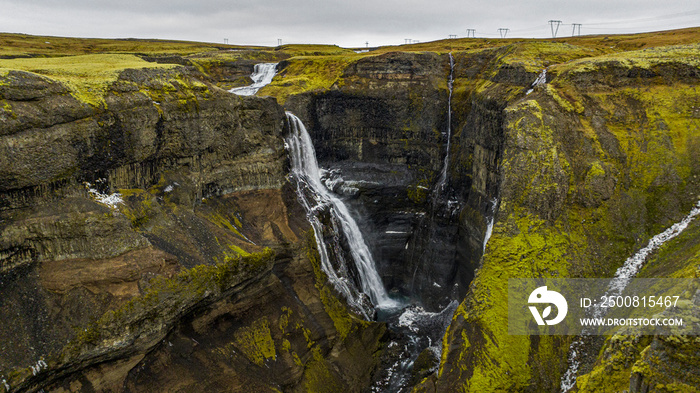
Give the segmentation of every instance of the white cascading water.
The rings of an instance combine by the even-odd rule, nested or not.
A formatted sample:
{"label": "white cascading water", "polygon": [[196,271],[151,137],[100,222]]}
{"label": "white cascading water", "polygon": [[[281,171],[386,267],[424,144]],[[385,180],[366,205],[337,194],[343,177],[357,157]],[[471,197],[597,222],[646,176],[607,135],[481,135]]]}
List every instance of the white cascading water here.
{"label": "white cascading water", "polygon": [[300,119],[287,111],[287,117],[291,132],[285,139],[292,166],[291,173],[297,184],[297,194],[307,213],[307,217],[314,230],[319,253],[321,257],[322,267],[331,282],[346,298],[352,307],[363,312],[368,319],[373,310],[367,310],[363,304],[361,296],[355,289],[345,265],[335,270],[330,260],[327,246],[323,241],[323,225],[319,218],[319,213],[326,208],[340,226],[339,230],[346,239],[359,276],[361,291],[368,296],[374,306],[381,309],[389,309],[398,307],[399,303],[389,297],[378,273],[373,258],[356,222],[352,217],[346,205],[330,191],[326,187],[322,182],[313,144],[307,131]]}
{"label": "white cascading water", "polygon": [[[629,283],[636,275],[643,265],[648,255],[665,243],[679,235],[700,213],[700,200],[686,217],[663,232],[653,237],[645,247],[641,249],[625,261],[623,265],[617,270],[606,291],[605,296],[611,296],[620,295]],[[577,337],[571,345],[569,350],[568,361],[569,367],[561,380],[561,392],[567,392],[574,387],[576,383],[578,370],[580,365],[579,359],[581,353],[584,349],[583,336],[587,335],[585,329],[581,336]],[[592,313],[592,317],[603,317],[606,311],[600,307],[594,307]]]}
{"label": "white cascading water", "polygon": [[449,159],[451,135],[451,100],[453,91],[454,63],[454,59],[451,53],[449,53],[450,67],[450,73],[448,81],[448,88],[449,92],[448,101],[448,114],[447,129],[446,136],[447,134],[446,152],[440,177],[437,184],[435,188],[435,193],[440,193],[444,189],[447,178],[447,175],[449,163]]}
{"label": "white cascading water", "polygon": [[498,202],[498,198],[492,198],[491,214],[487,221],[487,229],[486,229],[483,243],[482,254],[485,253],[486,246],[491,236],[495,220],[496,210]]}
{"label": "white cascading water", "polygon": [[277,63],[261,63],[255,65],[254,71],[250,78],[255,82],[251,85],[232,89],[228,91],[238,95],[249,96],[256,94],[258,90],[270,83],[276,74]]}
{"label": "white cascading water", "polygon": [[545,67],[540,73],[536,79],[531,86],[531,88],[526,92],[526,96],[533,92],[534,88],[546,84],[546,76],[547,70]]}

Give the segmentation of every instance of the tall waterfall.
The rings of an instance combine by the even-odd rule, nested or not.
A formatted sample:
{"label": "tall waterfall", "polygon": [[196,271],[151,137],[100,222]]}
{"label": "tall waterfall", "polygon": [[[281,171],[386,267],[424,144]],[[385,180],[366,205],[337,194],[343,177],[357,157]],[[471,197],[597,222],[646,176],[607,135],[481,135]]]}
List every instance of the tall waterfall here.
{"label": "tall waterfall", "polygon": [[[287,118],[291,131],[285,140],[292,166],[291,174],[296,182],[298,197],[307,213],[307,217],[313,228],[321,260],[322,267],[328,278],[353,308],[360,311],[368,318],[373,312],[371,305],[383,309],[394,308],[400,305],[389,297],[378,273],[373,258],[356,222],[352,217],[346,205],[323,185],[312,141],[305,127],[299,118],[287,111]],[[350,250],[352,261],[340,261],[335,268],[330,258],[330,252],[324,238],[324,226],[321,221],[321,214],[325,211],[330,214],[334,237],[344,236]],[[352,267],[347,263],[353,261],[362,294],[356,290],[352,277]],[[363,292],[373,304],[367,305],[363,298]],[[342,259],[342,253],[335,253],[338,259]]]}
{"label": "tall waterfall", "polygon": [[261,63],[255,65],[253,74],[250,76],[254,83],[252,85],[230,89],[229,92],[239,95],[248,96],[256,94],[258,90],[270,83],[275,76],[277,63]]}
{"label": "tall waterfall", "polygon": [[446,136],[447,134],[446,153],[444,159],[442,171],[438,182],[434,191],[437,193],[441,192],[445,186],[447,178],[447,174],[449,163],[450,146],[451,136],[451,100],[453,91],[454,71],[454,59],[451,52],[449,53],[450,67],[450,72],[448,80],[448,88],[449,92],[447,110],[448,108],[447,129]]}
{"label": "tall waterfall", "polygon": [[[663,232],[656,235],[651,239],[648,244],[626,260],[621,267],[617,270],[606,291],[605,296],[612,296],[621,294],[630,281],[638,273],[649,254],[658,248],[666,242],[678,236],[700,213],[700,200],[685,218],[679,222],[674,224]],[[576,383],[578,370],[580,365],[579,360],[584,353],[585,349],[583,337],[587,335],[584,329],[583,334],[577,337],[570,346],[568,358],[569,367],[561,379],[561,392],[567,392],[573,388]],[[594,307],[592,312],[594,317],[601,317],[605,315],[605,310],[599,307]]]}

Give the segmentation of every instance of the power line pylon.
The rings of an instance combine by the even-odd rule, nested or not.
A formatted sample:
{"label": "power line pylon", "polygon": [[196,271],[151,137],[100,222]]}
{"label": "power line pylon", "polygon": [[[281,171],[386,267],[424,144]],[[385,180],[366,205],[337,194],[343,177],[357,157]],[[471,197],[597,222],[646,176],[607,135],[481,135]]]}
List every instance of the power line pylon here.
{"label": "power line pylon", "polygon": [[[578,23],[572,23],[573,28],[572,31],[572,36],[578,35],[579,37],[581,34],[580,30],[581,28],[582,24]],[[578,34],[575,33],[578,31]]]}
{"label": "power line pylon", "polygon": [[[552,33],[552,38],[556,38],[557,33],[560,25],[561,25],[562,21],[560,20],[550,20],[547,22],[551,25],[550,26]],[[556,24],[556,29],[555,27]]]}
{"label": "power line pylon", "polygon": [[471,35],[472,38],[475,38],[475,31],[477,30],[473,29],[466,29],[467,33],[467,37],[468,39]]}
{"label": "power line pylon", "polygon": [[509,28],[499,28],[498,30],[501,37],[501,38],[505,38],[509,30]]}

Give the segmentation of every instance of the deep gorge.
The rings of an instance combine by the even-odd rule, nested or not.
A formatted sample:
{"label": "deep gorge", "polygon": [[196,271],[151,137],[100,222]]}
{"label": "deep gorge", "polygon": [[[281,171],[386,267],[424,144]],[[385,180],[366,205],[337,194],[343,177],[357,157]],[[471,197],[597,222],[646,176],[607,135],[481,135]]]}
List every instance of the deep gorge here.
{"label": "deep gorge", "polygon": [[[613,50],[590,41],[441,42],[419,50],[389,49],[355,55],[337,48],[295,55],[293,47],[280,50],[137,57],[87,98],[72,82],[28,70],[0,71],[0,309],[5,318],[0,329],[0,376],[7,391],[373,391],[399,391],[384,383],[400,362],[404,367],[403,391],[558,391],[572,336],[507,336],[503,277],[607,277],[650,238],[686,215],[700,196],[700,148],[697,42],[658,47],[650,37],[637,37]],[[314,233],[296,193],[284,139],[292,130],[284,110],[297,114],[308,130],[327,186],[349,207],[370,250],[382,282],[391,297],[411,306],[406,315],[438,315],[414,329],[439,351],[424,351],[409,360],[396,344],[412,334],[403,314],[371,316],[353,310],[325,272]],[[698,340],[644,336],[629,344],[617,338],[594,343],[579,371],[578,391],[594,391],[614,379],[616,389],[642,392],[659,385],[698,386],[695,349]],[[652,257],[639,275],[696,274],[697,222]],[[276,77],[253,97],[239,97],[226,90],[251,83],[248,76],[260,59],[278,62]],[[546,66],[546,84],[532,85]],[[112,206],[103,202],[106,195],[121,200]],[[446,161],[444,185],[437,187]],[[337,250],[349,248],[340,237]]]}

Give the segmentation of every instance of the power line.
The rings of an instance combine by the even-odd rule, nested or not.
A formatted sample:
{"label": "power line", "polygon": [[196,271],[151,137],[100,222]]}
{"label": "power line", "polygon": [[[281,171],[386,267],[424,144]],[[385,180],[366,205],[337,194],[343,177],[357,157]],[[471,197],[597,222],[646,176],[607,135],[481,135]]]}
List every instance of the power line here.
{"label": "power line", "polygon": [[572,23],[573,28],[572,29],[572,37],[577,34],[576,33],[576,32],[578,28],[578,36],[582,35],[580,31],[582,24],[578,23]]}
{"label": "power line", "polygon": [[689,16],[693,15],[700,14],[700,9],[696,10],[691,10],[686,12],[680,13],[670,14],[652,17],[639,18],[613,21],[603,22],[595,22],[585,23],[588,25],[607,25],[614,24],[629,23],[651,21],[657,21],[661,19],[671,19],[679,17]]}
{"label": "power line", "polygon": [[[548,21],[552,37],[558,36],[558,29],[563,26],[572,26],[572,36],[580,36],[582,24],[586,24],[588,30],[605,30],[624,31],[637,30],[641,32],[656,28],[661,29],[658,25],[647,24],[640,26],[634,26],[634,24],[642,22],[655,22],[664,19],[671,19],[685,17],[692,17],[700,14],[700,9],[695,9],[686,12],[662,15],[654,17],[650,17],[603,22],[569,23],[564,23],[559,20],[552,20]],[[527,33],[540,31],[544,33],[542,25],[513,29],[511,30],[502,28],[498,30],[500,38],[504,38],[508,33],[518,36]],[[467,37],[475,37],[475,29],[467,29]],[[481,33],[480,36],[489,37],[499,37],[493,34]],[[603,27],[609,25],[619,25],[617,26]],[[627,27],[622,26],[627,25]]]}
{"label": "power line", "polygon": [[[552,38],[555,38],[557,33],[558,33],[559,26],[563,23],[562,22],[561,20],[550,20],[547,22],[551,25],[550,26],[552,33]],[[555,27],[556,24],[556,29]]]}

